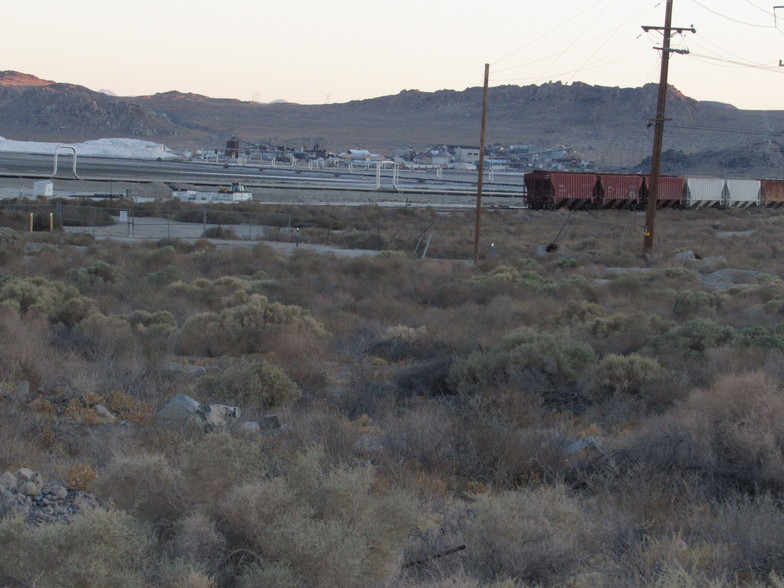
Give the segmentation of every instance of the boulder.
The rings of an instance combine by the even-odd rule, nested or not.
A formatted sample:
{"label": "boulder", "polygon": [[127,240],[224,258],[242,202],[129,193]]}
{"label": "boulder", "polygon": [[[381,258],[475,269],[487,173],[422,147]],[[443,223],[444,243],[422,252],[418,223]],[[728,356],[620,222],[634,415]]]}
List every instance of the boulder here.
{"label": "boulder", "polygon": [[42,486],[43,482],[41,475],[37,472],[29,468],[20,468],[16,473],[16,477],[18,481],[18,485],[24,484],[26,482],[32,482],[38,486]]}
{"label": "boulder", "polygon": [[183,394],[178,394],[173,398],[160,410],[156,414],[156,418],[161,424],[179,426],[185,426],[202,425],[206,422],[205,415],[205,410],[202,405],[192,398]]}
{"label": "boulder", "polygon": [[96,413],[103,418],[110,420],[115,420],[116,417],[104,406],[100,404],[98,404],[93,407],[93,409]]}
{"label": "boulder", "polygon": [[38,496],[41,492],[41,487],[31,481],[27,481],[20,484],[18,488],[18,492],[22,495],[31,497]]}
{"label": "boulder", "polygon": [[0,491],[7,491],[9,492],[15,490],[18,486],[18,481],[17,477],[13,474],[9,472],[4,472],[0,477]]}
{"label": "boulder", "polygon": [[207,424],[212,427],[224,427],[241,417],[241,408],[218,404],[212,404],[204,411]]}
{"label": "boulder", "polygon": [[261,432],[261,428],[258,422],[252,421],[245,421],[240,423],[239,427],[242,432],[252,435],[258,434]]}

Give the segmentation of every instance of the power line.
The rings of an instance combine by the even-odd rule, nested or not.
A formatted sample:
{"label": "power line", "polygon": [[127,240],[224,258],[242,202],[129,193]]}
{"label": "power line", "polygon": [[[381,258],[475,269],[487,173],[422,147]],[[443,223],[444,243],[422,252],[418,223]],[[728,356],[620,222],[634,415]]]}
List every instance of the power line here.
{"label": "power line", "polygon": [[697,5],[711,13],[727,20],[746,26],[761,28],[777,28],[773,25],[760,25],[760,24],[744,22],[739,20],[716,11],[703,4],[697,0],[692,0],[693,3]]}
{"label": "power line", "polygon": [[[551,74],[551,77],[559,78],[564,76],[571,75],[584,71],[595,69],[625,60],[644,53],[646,53],[650,50],[647,48],[636,52],[625,55],[613,60],[602,62],[596,62],[590,66],[586,66],[576,69],[554,74]],[[497,79],[493,80],[497,82],[531,81],[535,81],[542,78],[540,76],[527,76],[529,77]]]}
{"label": "power line", "polygon": [[779,69],[780,66],[770,65],[746,63],[707,55],[703,55],[692,53],[689,54],[693,57],[699,59],[711,61],[716,61],[728,64],[735,67],[742,67],[760,70],[778,74],[784,74],[783,70]]}
{"label": "power line", "polygon": [[605,0],[598,0],[594,4],[577,13],[567,20],[543,33],[539,36],[527,42],[513,51],[502,57],[491,64],[493,66],[510,57],[525,48],[535,43],[549,34],[561,28],[582,15]]}
{"label": "power line", "polygon": [[684,125],[668,124],[667,127],[674,129],[695,130],[699,131],[746,135],[768,136],[777,137],[784,137],[784,132],[776,132],[752,131],[740,129],[731,129],[691,125]]}

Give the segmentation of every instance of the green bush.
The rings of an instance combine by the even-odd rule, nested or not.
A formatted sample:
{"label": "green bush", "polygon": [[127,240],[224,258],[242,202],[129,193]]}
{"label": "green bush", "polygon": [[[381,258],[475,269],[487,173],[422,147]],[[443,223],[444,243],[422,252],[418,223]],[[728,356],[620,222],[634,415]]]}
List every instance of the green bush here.
{"label": "green bush", "polygon": [[0,279],[0,302],[3,306],[16,308],[21,315],[42,316],[47,317],[50,322],[55,323],[61,322],[70,328],[87,316],[94,306],[94,300],[81,296],[76,288],[57,281],[52,281],[42,277],[22,278],[7,276]]}
{"label": "green bush", "polygon": [[243,359],[216,373],[207,374],[196,381],[195,388],[199,395],[252,406],[259,412],[272,408],[290,406],[300,398],[302,394],[298,386],[280,369],[264,360]]}
{"label": "green bush", "polygon": [[695,319],[674,327],[665,333],[652,338],[647,345],[657,356],[666,356],[683,359],[702,359],[705,353],[708,349],[734,344],[737,336],[736,330],[729,326],[719,324],[711,319]]}
{"label": "green bush", "polygon": [[260,351],[263,337],[270,328],[276,326],[284,326],[290,329],[302,329],[309,332],[322,333],[324,328],[308,312],[297,306],[289,306],[269,301],[266,297],[254,293],[244,302],[218,312],[202,313],[190,317],[182,327],[179,336],[179,349],[184,354],[217,356],[222,355],[241,355]]}
{"label": "green bush", "polygon": [[448,382],[451,389],[459,391],[472,386],[504,383],[517,374],[526,371],[536,372],[562,382],[573,382],[587,366],[595,362],[596,358],[590,345],[575,340],[569,331],[561,330],[554,333],[539,331],[526,327],[507,334],[495,348],[487,351],[479,351],[455,362],[450,370]]}

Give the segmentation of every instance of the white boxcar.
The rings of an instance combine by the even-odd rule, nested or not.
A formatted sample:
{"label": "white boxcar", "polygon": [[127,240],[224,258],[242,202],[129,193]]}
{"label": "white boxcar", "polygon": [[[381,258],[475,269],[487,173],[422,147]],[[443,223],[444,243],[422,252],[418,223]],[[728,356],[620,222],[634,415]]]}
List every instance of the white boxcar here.
{"label": "white boxcar", "polygon": [[726,183],[724,179],[709,178],[701,177],[686,178],[685,196],[684,201],[685,206],[699,208],[716,206],[724,203],[726,199],[725,195]]}
{"label": "white boxcar", "polygon": [[728,206],[742,207],[757,206],[761,204],[761,182],[758,180],[745,180],[729,179],[726,181],[727,187],[727,199],[725,203]]}

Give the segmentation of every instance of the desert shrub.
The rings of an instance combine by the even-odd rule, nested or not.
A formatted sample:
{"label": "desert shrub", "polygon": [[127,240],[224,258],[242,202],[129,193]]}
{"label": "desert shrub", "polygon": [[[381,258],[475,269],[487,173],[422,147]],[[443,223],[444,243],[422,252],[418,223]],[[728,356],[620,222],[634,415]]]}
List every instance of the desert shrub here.
{"label": "desert shrub", "polygon": [[469,523],[465,533],[467,571],[485,580],[493,581],[508,578],[536,585],[564,585],[597,550],[600,531],[585,513],[579,501],[571,497],[562,485],[479,497],[475,517]]}
{"label": "desert shrub", "polygon": [[143,278],[144,281],[155,286],[161,286],[180,280],[183,276],[183,271],[179,267],[172,265],[168,265],[158,270],[147,274]]}
{"label": "desert shrub", "polygon": [[339,241],[344,247],[356,249],[377,250],[385,250],[391,248],[391,239],[386,235],[380,232],[374,231],[353,231],[341,235]]}
{"label": "desert shrub", "polygon": [[720,375],[711,387],[695,390],[666,415],[666,426],[685,433],[690,437],[693,448],[691,457],[693,464],[707,473],[713,473],[728,484],[745,489],[761,486],[784,487],[784,433],[780,427],[784,417],[784,400],[775,383],[759,371],[745,374]]}
{"label": "desert shrub", "polygon": [[316,333],[323,333],[323,327],[308,312],[297,306],[289,306],[269,301],[266,297],[253,293],[246,302],[215,313],[201,313],[190,317],[182,327],[179,336],[179,348],[182,353],[196,355],[222,355],[251,353],[259,349],[261,340],[268,329],[275,325],[284,325],[290,329],[300,329]]}
{"label": "desert shrub", "polygon": [[579,323],[583,323],[600,318],[605,317],[607,313],[601,306],[593,302],[585,301],[570,300],[567,304],[563,312],[564,316],[571,321]]}
{"label": "desert shrub", "polygon": [[599,316],[586,322],[586,329],[595,348],[604,352],[626,354],[640,350],[646,343],[650,337],[659,335],[673,328],[676,323],[663,319],[658,314],[633,313]]}
{"label": "desert shrub", "polygon": [[661,373],[662,369],[656,360],[635,354],[625,356],[610,354],[602,359],[596,367],[596,371],[588,386],[587,392],[596,400],[603,400],[618,394],[639,395],[643,390],[646,384]]}
{"label": "desert shrub", "polygon": [[70,328],[88,315],[93,307],[94,301],[80,295],[79,291],[73,286],[68,286],[62,282],[49,280],[40,277],[22,278],[7,276],[0,280],[0,302],[4,307],[15,308],[24,316],[40,316],[47,317],[53,323],[61,322]]}
{"label": "desert shrub", "polygon": [[701,359],[708,349],[732,344],[736,337],[736,331],[731,327],[720,324],[710,319],[695,319],[674,327],[665,333],[649,340],[647,345],[658,357],[665,356],[689,360]]}
{"label": "desert shrub", "polygon": [[202,238],[212,239],[235,240],[239,239],[237,233],[231,228],[220,226],[210,227],[203,232]]}
{"label": "desert shrub", "polygon": [[164,558],[156,567],[152,573],[152,584],[161,588],[217,588],[218,585],[213,577],[204,572],[198,564],[193,562],[182,559],[169,560]]}
{"label": "desert shrub", "polygon": [[196,380],[195,387],[199,395],[218,398],[253,406],[259,412],[269,409],[291,405],[301,397],[301,390],[282,370],[262,359],[258,360],[243,359],[216,373],[207,374]]}
{"label": "desert shrub", "polygon": [[163,457],[159,455],[142,454],[138,455],[117,457],[101,474],[95,485],[97,494],[110,502],[116,507],[131,514],[136,518],[157,526],[168,527],[183,516],[186,503],[182,478],[173,466]]}
{"label": "desert shrub", "polygon": [[134,341],[133,331],[126,317],[119,315],[105,315],[96,311],[78,323],[75,329],[75,338],[79,343],[80,348],[89,358],[104,357],[115,357],[125,355],[133,349]]}
{"label": "desert shrub", "polygon": [[112,283],[116,282],[119,276],[120,272],[116,266],[102,261],[100,261],[90,266],[78,269],[72,269],[68,271],[66,275],[69,280],[74,282],[81,287],[91,287],[107,283]]}
{"label": "desert shrub", "polygon": [[216,433],[194,442],[187,443],[182,449],[182,458],[181,473],[189,490],[191,501],[211,504],[215,504],[231,489],[247,482],[258,479],[266,473],[270,461],[266,455],[263,446],[249,439],[237,438],[225,433]]}
{"label": "desert shrub", "polygon": [[673,314],[678,320],[682,320],[699,317],[711,317],[721,310],[726,296],[720,292],[710,292],[685,290],[674,293],[674,303]]}
{"label": "desert shrub", "polygon": [[88,464],[75,464],[69,468],[64,481],[67,488],[85,491],[91,491],[93,484],[98,476],[98,474],[94,468]]}
{"label": "desert shrub", "polygon": [[[251,574],[256,578],[274,574],[280,585],[290,585],[292,579],[310,586],[357,586],[376,585],[389,580],[397,572],[405,538],[415,521],[410,499],[397,492],[374,489],[375,471],[368,465],[331,467],[324,463],[324,453],[317,449],[308,449],[298,454],[284,476],[263,479],[236,487],[217,505],[218,515],[227,536],[246,545],[256,553],[259,561],[256,567],[246,571],[246,585]],[[276,567],[270,567],[271,562],[276,562]]]}
{"label": "desert shrub", "polygon": [[116,511],[92,511],[68,524],[27,527],[20,518],[0,521],[0,576],[10,583],[14,578],[17,585],[39,586],[43,588],[61,586],[109,586],[143,587],[149,585],[147,575],[150,565],[154,561],[152,549],[153,544],[149,531],[126,514]]}
{"label": "desert shrub", "polygon": [[740,495],[732,496],[714,506],[715,516],[701,528],[695,531],[706,540],[718,545],[728,545],[730,560],[727,567],[734,573],[745,572],[753,579],[763,583],[773,574],[780,572],[784,563],[784,514],[781,509],[780,501],[772,495],[766,493],[753,497]]}
{"label": "desert shrub", "polygon": [[574,340],[566,329],[552,333],[531,329],[526,327],[507,334],[495,348],[488,351],[480,351],[458,360],[452,365],[448,381],[451,389],[459,391],[478,386],[505,382],[515,375],[527,371],[537,372],[562,382],[573,382],[584,368],[594,362],[596,358],[590,345]]}
{"label": "desert shrub", "polygon": [[170,543],[171,554],[175,558],[196,564],[207,574],[212,577],[218,576],[225,562],[225,557],[226,538],[218,531],[215,521],[202,513],[194,513],[179,520],[175,525],[173,531],[174,536]]}

